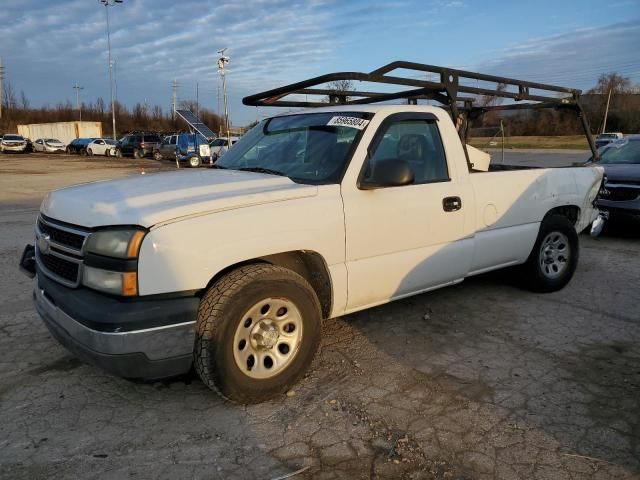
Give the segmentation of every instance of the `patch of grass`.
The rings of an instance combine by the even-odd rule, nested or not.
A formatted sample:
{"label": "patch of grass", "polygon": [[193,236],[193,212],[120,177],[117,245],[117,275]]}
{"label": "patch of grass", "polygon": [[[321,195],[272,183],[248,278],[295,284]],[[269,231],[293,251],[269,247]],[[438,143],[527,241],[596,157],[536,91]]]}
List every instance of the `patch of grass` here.
{"label": "patch of grass", "polygon": [[[527,148],[538,149],[582,149],[589,150],[587,139],[584,135],[572,135],[570,136],[517,136],[505,137],[505,148],[512,149],[523,149]],[[492,139],[497,143],[494,145],[489,145],[491,137],[475,137],[470,139],[470,144],[475,147],[480,148],[501,148],[502,144],[501,138]]]}

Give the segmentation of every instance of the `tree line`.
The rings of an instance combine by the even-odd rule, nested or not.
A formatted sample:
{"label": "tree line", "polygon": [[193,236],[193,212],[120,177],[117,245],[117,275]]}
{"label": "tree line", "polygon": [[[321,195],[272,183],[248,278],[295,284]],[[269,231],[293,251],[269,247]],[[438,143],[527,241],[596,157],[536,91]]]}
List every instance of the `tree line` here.
{"label": "tree line", "polygon": [[[615,73],[603,74],[599,77],[595,87],[582,94],[581,101],[591,128],[592,133],[596,134],[602,131],[608,100],[609,104],[605,130],[627,133],[640,133],[640,85],[632,86],[629,78],[623,77]],[[559,109],[540,109],[536,110],[513,111],[506,113],[491,112],[482,116],[480,120],[474,123],[472,127],[498,127],[502,119],[506,136],[555,136],[583,134],[582,126],[575,112]],[[500,104],[500,99],[495,97],[484,97],[479,100],[482,105]]]}
{"label": "tree line", "polygon": [[[5,82],[4,89],[2,115],[0,122],[0,133],[17,133],[17,125],[26,124],[75,121],[79,120],[79,111],[70,101],[34,108],[23,90],[17,95],[9,82]],[[116,126],[118,135],[135,131],[144,131],[162,133],[168,133],[187,129],[186,123],[178,117],[173,115],[171,109],[164,110],[160,105],[149,105],[138,102],[130,108],[119,102],[115,102]],[[103,136],[110,136],[112,132],[112,123],[111,106],[100,97],[94,102],[81,102],[82,121],[102,122]],[[214,112],[204,108],[199,108],[194,100],[184,100],[179,103],[178,108],[188,109],[198,114],[199,118],[214,132],[219,132],[223,122],[221,117]]]}
{"label": "tree line", "polygon": [[[609,104],[606,131],[620,131],[626,133],[640,133],[640,85],[632,86],[629,79],[614,73],[600,75],[596,86],[582,95],[582,102],[593,133],[601,132],[608,98]],[[497,127],[503,120],[507,136],[527,136],[531,135],[554,136],[582,134],[581,124],[573,111],[546,109],[487,113],[472,124],[472,128],[483,127]],[[16,133],[18,124],[74,121],[79,119],[79,113],[76,107],[70,102],[33,108],[28,98],[22,90],[18,96],[9,82],[5,82],[2,115],[0,122],[0,133]],[[188,127],[180,118],[174,118],[171,109],[164,110],[159,104],[152,106],[138,102],[130,108],[116,101],[115,108],[118,133],[141,131],[164,133],[184,130]],[[94,102],[82,103],[82,120],[102,122],[104,136],[111,135],[111,108],[101,97]],[[194,100],[184,100],[178,106],[198,113],[201,120],[215,132],[220,132],[223,124],[221,116],[207,109],[199,108]],[[475,103],[481,105],[496,105],[502,100],[497,97],[482,97]],[[353,90],[350,81],[345,84],[329,86],[337,92]]]}

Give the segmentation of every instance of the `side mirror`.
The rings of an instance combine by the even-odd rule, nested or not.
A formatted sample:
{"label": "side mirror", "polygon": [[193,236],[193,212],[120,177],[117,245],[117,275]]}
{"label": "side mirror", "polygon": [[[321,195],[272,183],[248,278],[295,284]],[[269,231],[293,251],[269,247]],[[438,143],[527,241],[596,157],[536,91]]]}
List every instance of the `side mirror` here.
{"label": "side mirror", "polygon": [[360,182],[359,188],[363,190],[409,185],[414,182],[414,174],[408,162],[395,158],[377,160],[374,165],[371,177],[366,180]]}

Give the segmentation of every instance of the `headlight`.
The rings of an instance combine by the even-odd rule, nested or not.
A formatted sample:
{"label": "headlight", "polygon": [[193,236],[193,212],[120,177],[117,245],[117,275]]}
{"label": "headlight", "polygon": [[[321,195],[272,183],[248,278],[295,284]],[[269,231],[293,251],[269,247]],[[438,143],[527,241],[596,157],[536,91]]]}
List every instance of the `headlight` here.
{"label": "headlight", "polygon": [[133,296],[137,295],[137,272],[117,272],[100,269],[85,265],[83,269],[83,284],[88,287],[97,290],[116,295],[127,296]]}
{"label": "headlight", "polygon": [[91,253],[111,257],[123,259],[128,259],[137,258],[142,240],[144,238],[145,232],[141,230],[128,229],[126,230],[106,230],[98,231],[90,235],[87,241],[86,250]]}

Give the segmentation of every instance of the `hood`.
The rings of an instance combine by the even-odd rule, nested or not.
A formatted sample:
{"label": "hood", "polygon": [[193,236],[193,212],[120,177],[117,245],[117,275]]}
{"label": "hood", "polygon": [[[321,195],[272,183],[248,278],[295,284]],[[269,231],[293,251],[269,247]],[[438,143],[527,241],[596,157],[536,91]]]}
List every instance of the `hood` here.
{"label": "hood", "polygon": [[258,173],[227,170],[202,169],[159,173],[133,176],[118,180],[94,182],[66,188],[49,193],[43,201],[41,208],[43,214],[53,219],[84,227],[93,227],[113,225],[138,225],[146,227],[184,217],[261,204],[317,195],[317,186],[297,184],[288,178]]}
{"label": "hood", "polygon": [[640,184],[640,164],[606,164],[600,163],[598,165],[604,168],[607,179],[607,182],[634,183]]}

